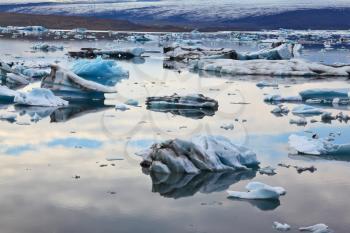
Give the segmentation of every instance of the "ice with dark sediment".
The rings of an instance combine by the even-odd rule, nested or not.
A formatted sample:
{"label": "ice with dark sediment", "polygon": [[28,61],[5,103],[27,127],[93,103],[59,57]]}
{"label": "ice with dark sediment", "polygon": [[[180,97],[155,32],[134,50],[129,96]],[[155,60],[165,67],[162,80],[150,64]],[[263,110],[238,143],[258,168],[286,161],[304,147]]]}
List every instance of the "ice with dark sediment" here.
{"label": "ice with dark sediment", "polygon": [[245,170],[250,168],[248,167],[256,167],[259,163],[254,152],[242,146],[236,145],[227,138],[220,136],[197,136],[187,141],[179,139],[175,139],[153,144],[148,150],[138,153],[144,158],[140,165],[152,172],[167,173],[198,173],[202,171],[215,172],[226,171]]}

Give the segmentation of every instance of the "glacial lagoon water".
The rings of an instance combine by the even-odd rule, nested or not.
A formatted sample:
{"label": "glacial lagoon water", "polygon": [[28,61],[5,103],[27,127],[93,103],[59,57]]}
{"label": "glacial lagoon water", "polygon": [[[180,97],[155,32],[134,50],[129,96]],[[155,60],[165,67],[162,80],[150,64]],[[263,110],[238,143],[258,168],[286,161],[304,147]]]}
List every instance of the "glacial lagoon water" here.
{"label": "glacial lagoon water", "polygon": [[[220,76],[209,73],[195,73],[183,68],[180,72],[163,68],[163,55],[159,53],[146,53],[147,58],[131,61],[117,61],[121,66],[130,72],[129,78],[121,80],[116,86],[118,93],[107,95],[105,102],[92,105],[76,104],[63,109],[15,106],[11,104],[1,104],[0,113],[17,113],[17,122],[0,121],[0,230],[5,233],[42,233],[84,232],[88,233],[105,232],[152,232],[227,233],[276,232],[272,228],[273,221],[286,222],[292,226],[291,232],[298,232],[297,228],[323,222],[336,232],[349,233],[350,215],[350,156],[328,157],[295,155],[295,151],[288,147],[289,134],[309,135],[313,132],[323,136],[340,132],[336,137],[336,143],[349,143],[350,134],[349,123],[334,121],[327,123],[318,122],[300,126],[289,124],[289,120],[297,117],[290,113],[286,116],[278,117],[269,112],[276,106],[263,102],[264,94],[296,95],[300,91],[311,88],[343,88],[349,86],[349,80],[342,78],[314,79],[308,78],[277,78],[279,89],[271,87],[257,88],[256,83],[262,80],[272,81],[272,77],[244,77]],[[141,159],[134,153],[148,148],[154,142],[175,138],[186,139],[199,134],[223,135],[255,151],[263,167],[269,165],[277,168],[275,176],[262,175],[255,171],[192,175],[150,176],[143,173],[139,164]],[[175,114],[150,111],[145,108],[146,96],[169,95],[174,93],[183,94],[200,93],[219,101],[219,110],[212,116],[193,118]],[[86,42],[77,41],[61,42],[65,47],[64,51],[50,52],[34,52],[30,49],[34,41],[0,39],[0,58],[5,61],[30,60],[44,63],[57,61],[68,68],[72,61],[65,56],[66,51],[87,47],[105,48],[114,44],[110,41]],[[278,201],[245,201],[227,198],[226,190],[243,190],[248,181],[259,181],[275,186],[283,186],[288,192]],[[305,48],[302,55],[306,59],[328,63],[350,63],[348,50],[333,50],[322,52],[318,49]],[[113,105],[135,98],[141,105],[124,112],[115,110]],[[279,167],[278,163],[305,166],[314,165],[318,171],[298,173],[295,169]],[[320,106],[334,113],[342,112],[350,114],[349,106]],[[256,50],[256,44],[235,44],[239,51]],[[149,51],[160,50],[156,42],[143,45]],[[30,122],[30,116],[36,112],[44,118],[37,122]],[[223,130],[220,125],[234,123],[234,130]],[[40,86],[37,81],[24,89]],[[136,46],[128,43],[120,43],[115,46]],[[296,105],[286,104],[290,110]],[[319,115],[311,118],[319,120]]]}

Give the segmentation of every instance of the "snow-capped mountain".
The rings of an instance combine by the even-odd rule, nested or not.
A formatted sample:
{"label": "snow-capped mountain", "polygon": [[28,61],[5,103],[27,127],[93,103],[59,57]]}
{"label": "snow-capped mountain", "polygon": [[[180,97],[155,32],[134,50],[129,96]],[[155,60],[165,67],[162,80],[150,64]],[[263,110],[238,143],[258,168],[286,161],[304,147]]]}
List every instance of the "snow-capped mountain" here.
{"label": "snow-capped mountain", "polygon": [[[324,13],[330,17],[329,14],[333,10],[345,9],[350,10],[350,0],[243,0],[173,0],[85,0],[81,1],[59,0],[44,1],[38,0],[1,0],[3,5],[0,10],[10,12],[36,14],[76,15],[81,16],[92,16],[102,18],[125,19],[135,22],[159,24],[188,25],[203,26],[208,27],[234,25],[241,20],[252,19],[258,20],[262,17],[270,17],[273,15],[281,15],[291,12],[319,11]],[[336,11],[333,15],[339,15]]]}

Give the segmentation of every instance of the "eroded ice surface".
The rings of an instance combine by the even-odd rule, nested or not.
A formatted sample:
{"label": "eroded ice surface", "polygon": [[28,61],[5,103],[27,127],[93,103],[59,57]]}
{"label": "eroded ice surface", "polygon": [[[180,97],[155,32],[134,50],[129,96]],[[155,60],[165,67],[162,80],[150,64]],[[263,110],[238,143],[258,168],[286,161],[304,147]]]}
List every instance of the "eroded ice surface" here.
{"label": "eroded ice surface", "polygon": [[244,199],[279,199],[280,195],[285,195],[286,193],[285,189],[281,187],[273,187],[263,183],[259,182],[251,182],[246,185],[246,190],[247,188],[248,192],[228,191],[227,192],[229,196],[230,197]]}

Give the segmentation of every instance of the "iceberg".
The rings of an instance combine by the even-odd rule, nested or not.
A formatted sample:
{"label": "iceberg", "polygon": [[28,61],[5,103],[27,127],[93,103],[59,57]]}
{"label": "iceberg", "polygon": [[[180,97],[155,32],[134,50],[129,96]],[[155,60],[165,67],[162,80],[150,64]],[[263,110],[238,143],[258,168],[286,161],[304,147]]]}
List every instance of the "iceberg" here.
{"label": "iceberg", "polygon": [[314,99],[328,100],[333,101],[333,99],[339,98],[340,99],[349,99],[350,97],[350,89],[342,88],[344,89],[330,89],[324,88],[326,89],[311,89],[303,91],[299,93],[303,100]]}
{"label": "iceberg", "polygon": [[20,92],[19,94],[14,97],[14,102],[20,104],[25,105],[36,106],[51,107],[64,106],[68,105],[68,102],[54,95],[50,90],[42,88],[34,88],[31,92],[25,93]]}
{"label": "iceberg", "polygon": [[283,224],[275,221],[274,223],[273,221],[273,228],[279,231],[289,231],[291,227],[289,227],[291,226],[285,223]]}
{"label": "iceberg", "polygon": [[154,143],[149,150],[139,153],[137,153],[143,157],[141,164],[142,167],[147,169],[151,172],[155,170],[158,171],[164,171],[174,173],[198,173],[201,171],[215,172],[226,171],[232,171],[241,169],[245,170],[251,167],[257,166],[259,163],[254,152],[244,147],[235,145],[228,138],[217,136],[197,136],[188,141],[178,139],[168,140],[161,143]]}
{"label": "iceberg", "polygon": [[205,96],[201,94],[195,94],[183,96],[181,96],[175,93],[176,94],[174,94],[170,96],[152,97],[148,97],[146,101],[146,104],[148,108],[155,109],[187,109],[185,108],[192,109],[196,108],[203,109],[210,109],[217,110],[218,108],[218,102],[215,100]]}
{"label": "iceberg", "polygon": [[124,77],[128,77],[129,73],[121,67],[113,60],[105,60],[100,57],[96,57],[98,58],[90,60],[88,59],[81,59],[74,62],[70,70],[77,75],[83,78],[103,84],[103,85],[114,86],[119,79]]}
{"label": "iceberg", "polygon": [[314,107],[307,105],[299,105],[295,107],[294,107],[292,111],[293,114],[302,115],[320,115],[324,113],[324,110]]}
{"label": "iceberg", "polygon": [[233,75],[256,75],[279,76],[289,77],[291,76],[314,77],[341,76],[346,77],[350,77],[350,66],[346,66],[338,67],[310,62],[299,59],[283,60],[264,60],[260,59],[254,60],[243,60],[221,59],[200,59],[202,60],[191,61],[191,68],[194,70],[199,70],[215,72],[222,74]]}
{"label": "iceberg", "polygon": [[319,224],[318,224],[311,226],[307,227],[303,227],[299,228],[299,231],[305,231],[315,233],[330,233],[332,232],[327,225],[326,225],[322,223]]}
{"label": "iceberg", "polygon": [[350,144],[335,144],[326,139],[320,138],[308,138],[305,136],[301,136],[293,134],[289,137],[289,146],[294,149],[300,154],[313,155],[345,155],[350,153]]}
{"label": "iceberg", "polygon": [[251,182],[247,184],[246,188],[249,192],[228,191],[227,192],[230,198],[231,197],[243,199],[279,199],[280,195],[285,195],[286,193],[285,189],[281,187],[273,187],[263,183],[259,182]]}
{"label": "iceberg", "polygon": [[51,65],[51,72],[49,76],[43,78],[41,85],[42,88],[46,88],[52,90],[56,95],[68,100],[73,99],[104,99],[104,93],[114,93],[117,91],[112,87],[103,85],[93,81],[87,80],[77,75],[72,72],[61,67],[57,65]]}
{"label": "iceberg", "polygon": [[116,110],[122,111],[126,111],[130,109],[126,104],[116,104],[115,107]]}
{"label": "iceberg", "polygon": [[238,54],[238,60],[252,60],[257,59],[276,60],[288,60],[292,58],[293,56],[292,49],[293,45],[284,43],[274,48],[271,48],[265,49],[255,52],[244,53]]}
{"label": "iceberg", "polygon": [[231,49],[227,49],[221,48],[217,49],[201,47],[169,46],[170,47],[165,47],[164,46],[163,51],[166,57],[167,57],[171,60],[183,61],[188,60],[204,58],[218,58],[237,59],[238,55],[235,50]]}
{"label": "iceberg", "polygon": [[288,114],[289,112],[289,111],[288,107],[283,105],[284,104],[280,104],[272,110],[271,109],[271,113],[276,114],[282,114],[280,115]]}

